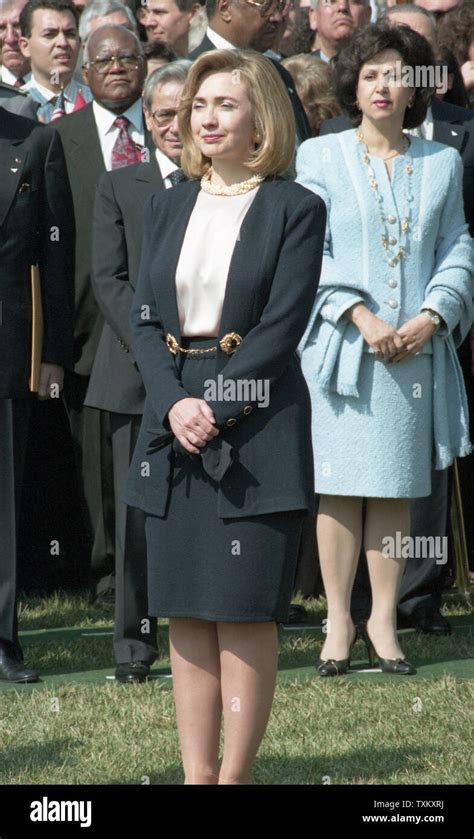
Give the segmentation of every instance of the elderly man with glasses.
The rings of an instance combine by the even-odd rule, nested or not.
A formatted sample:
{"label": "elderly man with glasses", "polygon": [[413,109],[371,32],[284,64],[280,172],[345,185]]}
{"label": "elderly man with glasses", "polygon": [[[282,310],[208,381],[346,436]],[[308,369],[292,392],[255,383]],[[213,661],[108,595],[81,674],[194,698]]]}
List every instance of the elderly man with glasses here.
{"label": "elderly man with glasses", "polygon": [[[210,50],[243,48],[252,49],[262,53],[272,49],[283,19],[291,6],[291,0],[206,0],[206,8],[209,24],[202,42],[190,53],[189,58],[193,60],[203,53]],[[279,73],[288,91],[295,116],[298,144],[311,137],[311,131],[301,102],[296,92],[292,77],[284,67],[276,60],[269,58]]]}

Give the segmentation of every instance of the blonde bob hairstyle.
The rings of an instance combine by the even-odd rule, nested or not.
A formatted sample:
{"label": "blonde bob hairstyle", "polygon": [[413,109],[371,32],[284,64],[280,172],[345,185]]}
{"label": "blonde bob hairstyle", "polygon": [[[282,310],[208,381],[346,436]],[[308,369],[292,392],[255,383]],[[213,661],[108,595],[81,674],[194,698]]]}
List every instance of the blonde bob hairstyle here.
{"label": "blonde bob hairstyle", "polygon": [[294,156],[296,137],[295,121],[289,96],[284,84],[270,60],[251,50],[212,50],[199,56],[190,69],[183,90],[178,112],[180,136],[183,147],[180,162],[184,173],[190,178],[201,178],[212,165],[211,159],[202,154],[195,142],[191,127],[191,116],[193,101],[205,77],[218,72],[232,72],[237,83],[243,83],[253,110],[255,135],[258,140],[248,160],[242,161],[252,173],[259,173],[267,177],[283,174],[290,166]]}

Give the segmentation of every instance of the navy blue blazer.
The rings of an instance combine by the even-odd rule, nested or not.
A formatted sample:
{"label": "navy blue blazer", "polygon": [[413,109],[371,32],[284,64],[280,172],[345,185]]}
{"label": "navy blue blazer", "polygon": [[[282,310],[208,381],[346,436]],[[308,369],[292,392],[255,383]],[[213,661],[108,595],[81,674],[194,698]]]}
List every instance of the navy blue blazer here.
{"label": "navy blue blazer", "polygon": [[[218,347],[214,374],[226,380],[269,380],[270,404],[264,408],[248,401],[209,401],[221,434],[205,448],[203,459],[212,452],[213,465],[222,458],[212,473],[219,483],[217,509],[220,518],[240,517],[287,510],[312,509],[314,498],[311,433],[311,406],[307,386],[301,370],[297,348],[312,310],[320,275],[327,210],[323,201],[303,186],[278,177],[265,180],[244,218],[230,263],[218,340],[229,332],[236,332],[244,339],[230,357]],[[176,401],[188,396],[182,385],[176,360],[167,347],[165,336],[170,333],[181,343],[175,284],[175,274],[186,229],[200,189],[200,182],[194,179],[153,195],[145,210],[145,233],[138,281],[131,316],[133,350],[144,381],[147,394],[142,425],[130,469],[124,501],[154,515],[165,516],[173,457],[172,446],[162,444],[172,437],[167,420],[168,411]]]}

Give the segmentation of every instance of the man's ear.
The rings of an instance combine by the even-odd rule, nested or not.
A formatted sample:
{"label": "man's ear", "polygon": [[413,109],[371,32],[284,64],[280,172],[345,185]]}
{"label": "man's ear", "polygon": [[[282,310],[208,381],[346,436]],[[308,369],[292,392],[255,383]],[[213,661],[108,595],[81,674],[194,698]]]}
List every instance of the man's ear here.
{"label": "man's ear", "polygon": [[81,70],[82,68],[82,76],[85,84],[89,86],[89,68],[87,65],[83,64]]}
{"label": "man's ear", "polygon": [[152,117],[149,111],[144,107],[143,110],[144,117],[146,126],[149,132],[151,133],[152,127]]}
{"label": "man's ear", "polygon": [[20,36],[18,42],[21,52],[24,57],[31,58],[31,52],[29,46],[29,39],[23,36]]}
{"label": "man's ear", "polygon": [[232,4],[232,0],[217,0],[216,7],[215,15],[221,17],[225,22],[230,22],[232,18],[231,9]]}
{"label": "man's ear", "polygon": [[139,22],[142,23],[146,14],[146,10],[143,6],[139,6],[136,11],[136,17]]}
{"label": "man's ear", "polygon": [[309,14],[308,16],[310,28],[313,32],[317,32],[317,9],[310,7],[309,10]]}
{"label": "man's ear", "polygon": [[200,11],[202,7],[200,3],[196,3],[191,6],[191,7],[188,13],[189,17],[190,22],[199,10]]}
{"label": "man's ear", "polygon": [[363,21],[362,25],[366,25],[370,23],[371,18],[372,14],[372,9],[370,3],[366,6],[365,10],[365,13],[363,17]]}

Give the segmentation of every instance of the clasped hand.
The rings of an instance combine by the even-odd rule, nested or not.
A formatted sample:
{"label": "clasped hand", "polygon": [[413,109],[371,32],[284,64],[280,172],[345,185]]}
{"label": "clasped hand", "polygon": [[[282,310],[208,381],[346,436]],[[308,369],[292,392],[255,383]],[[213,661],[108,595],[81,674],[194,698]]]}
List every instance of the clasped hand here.
{"label": "clasped hand", "polygon": [[201,449],[214,437],[220,433],[216,427],[214,414],[208,403],[202,399],[187,397],[175,402],[168,413],[168,418],[171,429],[177,439],[188,452],[199,455]]}
{"label": "clasped hand", "polygon": [[426,315],[420,314],[407,321],[397,329],[394,328],[367,310],[356,324],[365,340],[378,357],[385,359],[390,363],[398,363],[414,357],[423,347],[435,332],[435,327]]}

